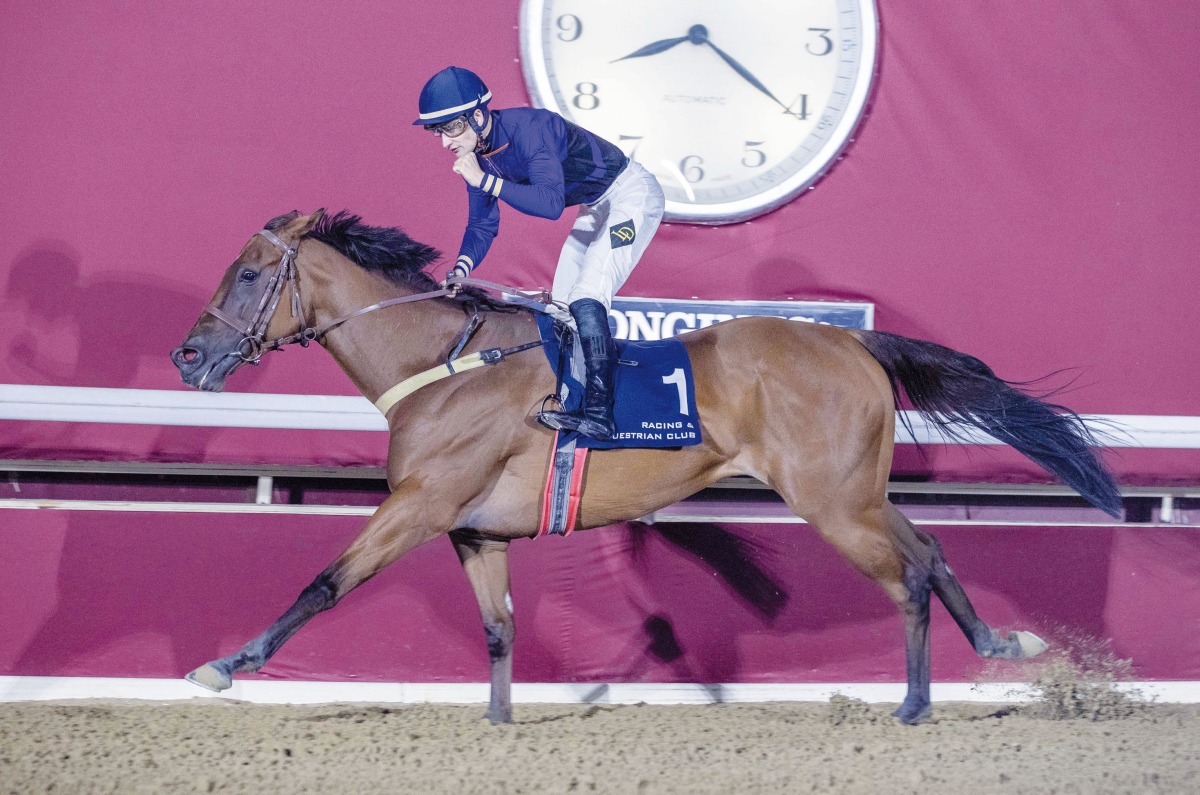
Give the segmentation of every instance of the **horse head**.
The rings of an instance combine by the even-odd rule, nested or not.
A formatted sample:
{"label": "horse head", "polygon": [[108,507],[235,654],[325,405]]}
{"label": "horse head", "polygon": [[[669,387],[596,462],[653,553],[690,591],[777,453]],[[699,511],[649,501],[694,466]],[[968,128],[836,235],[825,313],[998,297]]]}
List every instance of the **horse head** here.
{"label": "horse head", "polygon": [[[295,260],[302,240],[322,217],[324,210],[319,210],[304,217],[295,211],[270,221],[264,230],[254,235],[226,271],[212,299],[183,342],[170,354],[185,384],[206,391],[221,391],[229,375],[247,363],[257,364],[263,352],[287,341],[306,341],[313,330],[306,324],[300,299]],[[280,303],[288,304],[291,311],[280,311]]]}

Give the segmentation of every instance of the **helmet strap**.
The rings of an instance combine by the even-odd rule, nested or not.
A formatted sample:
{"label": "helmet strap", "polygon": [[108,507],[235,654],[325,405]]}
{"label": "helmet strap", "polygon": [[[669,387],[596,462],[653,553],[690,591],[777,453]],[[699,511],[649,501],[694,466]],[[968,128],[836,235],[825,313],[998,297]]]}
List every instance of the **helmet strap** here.
{"label": "helmet strap", "polygon": [[[484,133],[490,121],[490,113],[486,106],[478,106],[469,112],[466,117],[470,127],[475,133],[477,137],[476,146],[476,151],[482,152],[487,150],[489,145],[485,138]],[[475,118],[475,110],[481,110],[484,118],[482,123],[478,123]]]}

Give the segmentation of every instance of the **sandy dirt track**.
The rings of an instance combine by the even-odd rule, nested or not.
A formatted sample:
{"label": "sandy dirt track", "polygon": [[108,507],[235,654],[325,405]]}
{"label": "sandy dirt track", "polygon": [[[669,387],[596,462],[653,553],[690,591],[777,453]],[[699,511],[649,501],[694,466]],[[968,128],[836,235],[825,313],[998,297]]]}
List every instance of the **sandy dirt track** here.
{"label": "sandy dirt track", "polygon": [[897,726],[885,707],[840,698],[830,703],[688,706],[516,706],[516,724],[493,727],[481,718],[483,706],[267,706],[220,700],[165,703],[110,701],[0,704],[0,792],[245,792],[266,793],[417,792],[474,793],[569,792],[730,793],[859,792],[985,793],[1200,792],[1200,705],[1152,705],[1115,720],[1051,720],[1033,715],[1027,707],[938,703],[933,722],[914,727]]}

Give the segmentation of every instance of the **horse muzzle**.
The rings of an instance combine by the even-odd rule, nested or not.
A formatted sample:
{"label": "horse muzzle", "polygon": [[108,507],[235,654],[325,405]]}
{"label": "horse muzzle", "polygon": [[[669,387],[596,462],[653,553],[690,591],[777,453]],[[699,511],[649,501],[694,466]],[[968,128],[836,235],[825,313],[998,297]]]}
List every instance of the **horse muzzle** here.
{"label": "horse muzzle", "polygon": [[227,376],[245,361],[237,353],[223,354],[211,354],[186,343],[172,351],[170,355],[172,361],[180,371],[181,379],[184,384],[203,391],[219,392],[223,390]]}

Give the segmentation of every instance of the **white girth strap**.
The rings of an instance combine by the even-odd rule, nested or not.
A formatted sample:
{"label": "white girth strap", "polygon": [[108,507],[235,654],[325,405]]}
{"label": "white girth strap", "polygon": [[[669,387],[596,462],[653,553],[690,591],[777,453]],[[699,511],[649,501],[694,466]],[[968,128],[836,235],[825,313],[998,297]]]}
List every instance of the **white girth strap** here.
{"label": "white girth strap", "polygon": [[411,393],[424,386],[459,372],[483,366],[488,362],[481,353],[474,353],[461,358],[435,367],[408,378],[386,391],[375,402],[376,408],[385,416],[392,407]]}

